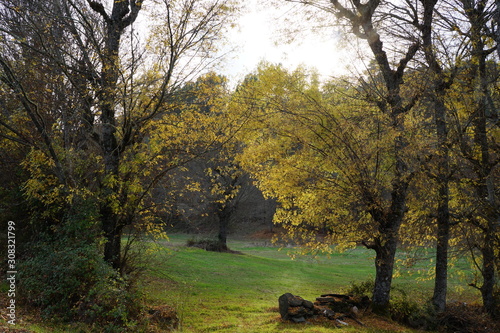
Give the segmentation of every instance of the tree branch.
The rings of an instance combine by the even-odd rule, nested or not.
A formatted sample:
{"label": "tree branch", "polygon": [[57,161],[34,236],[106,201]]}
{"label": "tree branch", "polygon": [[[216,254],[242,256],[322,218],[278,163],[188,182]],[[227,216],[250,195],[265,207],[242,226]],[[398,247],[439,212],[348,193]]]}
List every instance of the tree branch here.
{"label": "tree branch", "polygon": [[96,12],[100,14],[107,23],[109,23],[111,20],[109,16],[106,12],[104,7],[100,2],[89,0],[86,1],[88,2],[90,7]]}
{"label": "tree branch", "polygon": [[4,58],[0,55],[0,65],[5,75],[2,79],[15,93],[18,97],[26,112],[35,126],[37,130],[42,137],[49,151],[50,156],[54,161],[56,165],[56,174],[59,180],[62,184],[66,184],[66,179],[64,173],[63,168],[52,144],[52,141],[46,130],[46,126],[42,118],[38,112],[38,106],[30,99],[21,83],[17,79],[12,69]]}

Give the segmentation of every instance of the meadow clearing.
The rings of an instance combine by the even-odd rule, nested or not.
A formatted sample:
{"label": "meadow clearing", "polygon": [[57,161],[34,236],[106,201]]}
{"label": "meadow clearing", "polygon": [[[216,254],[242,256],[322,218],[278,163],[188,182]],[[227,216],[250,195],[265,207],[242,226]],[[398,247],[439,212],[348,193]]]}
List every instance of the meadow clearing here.
{"label": "meadow clearing", "polygon": [[[173,332],[197,333],[202,332],[284,333],[293,332],[321,333],[339,329],[346,332],[372,333],[377,332],[420,332],[399,324],[395,321],[366,313],[359,319],[364,323],[364,327],[351,322],[349,326],[338,328],[334,322],[326,320],[304,324],[295,324],[283,321],[278,310],[278,297],[288,292],[312,301],[323,293],[345,293],[355,285],[359,287],[374,277],[373,251],[360,247],[340,253],[324,254],[316,256],[298,256],[291,258],[294,247],[281,248],[274,246],[266,239],[243,238],[229,241],[227,246],[236,253],[213,252],[186,246],[187,241],[194,237],[186,234],[172,234],[168,240],[149,244],[150,252],[146,255],[139,281],[139,287],[146,303],[144,307],[146,317],[148,309],[170,307],[176,310],[179,325]],[[413,303],[424,304],[432,295],[433,281],[425,278],[427,270],[432,267],[432,253],[425,249],[419,249],[419,258],[414,265],[400,270],[394,280],[393,297],[402,304]],[[90,330],[88,326],[81,324],[61,324],[49,322],[33,313],[21,312],[19,325],[6,332],[62,333],[67,332],[83,333]],[[471,278],[468,263],[459,259],[451,270],[449,303],[465,302],[469,303],[480,302],[480,295],[473,288],[467,287],[466,281]],[[152,324],[147,329],[139,325],[131,332],[167,332],[166,326]],[[399,259],[404,260],[409,258],[411,253],[399,250]]]}
{"label": "meadow clearing", "polygon": [[[150,266],[150,272],[145,282],[145,292],[152,305],[169,304],[177,310],[180,321],[178,332],[330,332],[336,325],[328,322],[317,324],[294,324],[282,322],[278,310],[278,297],[287,292],[314,301],[321,293],[344,293],[354,284],[359,285],[374,278],[373,252],[361,247],[341,253],[334,253],[317,257],[299,256],[292,260],[290,254],[293,248],[276,248],[264,240],[246,239],[229,241],[229,248],[242,254],[211,252],[196,248],[189,248],[184,245],[191,236],[173,234],[168,242],[160,242]],[[431,254],[422,249],[422,260],[410,269],[404,269],[394,281],[393,297],[423,304],[432,296],[433,281],[423,278],[425,274],[417,272],[431,267]],[[467,262],[459,261],[452,271],[450,286],[450,302],[479,302],[479,296],[458,276],[468,272]],[[388,320],[368,316],[364,321],[366,327],[355,325],[343,328],[348,332],[415,332]],[[408,254],[400,250],[399,258],[404,259]],[[408,270],[413,270],[414,274],[409,274]]]}

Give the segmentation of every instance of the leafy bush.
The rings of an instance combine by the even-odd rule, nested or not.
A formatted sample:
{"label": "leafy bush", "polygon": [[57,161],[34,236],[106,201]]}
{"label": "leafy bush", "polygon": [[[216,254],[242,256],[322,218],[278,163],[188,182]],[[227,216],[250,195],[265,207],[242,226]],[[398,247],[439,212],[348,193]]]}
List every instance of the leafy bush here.
{"label": "leafy bush", "polygon": [[359,283],[351,282],[351,284],[348,288],[347,290],[347,294],[360,297],[365,296],[371,296],[373,292],[374,286],[374,280],[375,279],[371,278],[367,280]]}
{"label": "leafy bush", "polygon": [[409,297],[404,289],[396,287],[392,287],[391,290],[391,302],[389,311],[393,320],[410,326],[410,327],[428,330],[432,330],[437,328],[437,322],[436,313],[433,306],[429,301],[428,303],[422,302],[416,302],[414,294],[413,297]]}
{"label": "leafy bush", "polygon": [[102,239],[99,235],[92,214],[87,214],[75,212],[70,218],[65,219],[63,223],[53,227],[51,233],[47,232],[43,234],[30,244],[32,255],[22,261],[19,265],[19,282],[22,292],[21,299],[26,303],[40,308],[43,317],[67,321],[78,320],[99,325],[98,331],[123,331],[123,328],[134,324],[133,319],[140,311],[138,299],[138,293],[131,282],[122,277],[102,259]]}
{"label": "leafy bush", "polygon": [[36,244],[37,250],[35,255],[20,265],[20,288],[24,293],[24,299],[30,304],[41,308],[44,317],[56,317],[63,320],[80,320],[91,323],[110,324],[123,326],[129,324],[133,315],[139,311],[136,292],[118,273],[102,260],[96,244],[67,243],[63,246],[58,242],[45,242]]}
{"label": "leafy bush", "polygon": [[[396,321],[410,326],[415,328],[426,329],[434,329],[438,326],[436,315],[431,304],[418,302],[413,298],[408,296],[404,289],[393,285],[391,288],[391,297],[389,309],[389,314],[392,319]],[[374,287],[374,279],[369,279],[359,283],[351,283],[347,290],[347,293],[359,297],[368,295],[372,295]]]}

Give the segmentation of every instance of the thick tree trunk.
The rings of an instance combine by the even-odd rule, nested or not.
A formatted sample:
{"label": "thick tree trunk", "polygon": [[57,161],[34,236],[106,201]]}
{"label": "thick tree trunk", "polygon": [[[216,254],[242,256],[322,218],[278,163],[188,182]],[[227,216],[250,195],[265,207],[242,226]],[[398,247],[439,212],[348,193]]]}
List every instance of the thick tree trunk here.
{"label": "thick tree trunk", "polygon": [[390,300],[390,292],[392,281],[395,257],[399,240],[399,230],[407,208],[406,203],[408,185],[408,181],[404,176],[405,164],[400,156],[402,152],[402,138],[396,138],[395,146],[396,164],[396,170],[393,182],[393,187],[391,195],[391,205],[386,209],[372,209],[371,214],[373,218],[378,225],[378,235],[374,240],[374,244],[368,247],[374,249],[376,253],[376,258],[375,262],[376,274],[372,302],[374,311],[383,314],[387,312]]}
{"label": "thick tree trunk", "polygon": [[119,177],[120,151],[116,134],[116,123],[114,105],[114,92],[115,94],[118,75],[118,69],[117,58],[120,35],[114,26],[108,29],[107,50],[107,56],[104,61],[102,76],[102,86],[99,97],[101,104],[101,117],[102,127],[100,139],[100,144],[104,162],[104,179],[101,190],[102,194],[100,211],[102,227],[107,241],[105,245],[104,254],[104,259],[116,269],[119,269],[121,260],[120,256],[121,248],[120,239],[121,233],[121,229],[118,224],[118,216],[116,210],[114,201],[117,200],[119,189],[118,181]]}
{"label": "thick tree trunk", "polygon": [[103,5],[94,1],[89,1],[89,6],[101,16],[106,26],[105,49],[102,59],[102,65],[100,81],[100,89],[98,96],[100,103],[101,119],[100,138],[99,143],[101,148],[104,164],[104,173],[101,188],[101,205],[100,209],[102,229],[107,240],[104,249],[104,259],[119,271],[121,264],[121,236],[124,225],[120,224],[119,214],[116,210],[119,191],[119,168],[121,156],[124,149],[124,144],[120,145],[116,134],[116,116],[115,103],[120,67],[119,60],[120,40],[125,28],[134,22],[141,8],[141,3],[134,0],[128,1],[114,1],[110,16]]}
{"label": "thick tree trunk", "polygon": [[448,136],[448,132],[446,114],[446,107],[444,103],[444,96],[449,83],[445,83],[442,73],[443,71],[435,53],[432,36],[432,27],[434,15],[434,10],[438,0],[422,0],[423,8],[423,23],[419,27],[422,33],[423,47],[426,61],[433,76],[431,88],[431,98],[434,108],[434,120],[436,125],[437,149],[437,171],[435,175],[438,195],[437,202],[437,236],[434,292],[432,302],[438,312],[444,311],[446,307],[447,291],[448,265],[448,246],[450,234],[449,191],[449,150],[447,146]]}
{"label": "thick tree trunk", "polygon": [[105,206],[101,208],[101,220],[102,226],[106,240],[104,247],[104,257],[105,261],[109,263],[115,270],[120,270],[121,266],[121,242],[122,228],[118,227],[117,215],[113,212],[109,206]]}
{"label": "thick tree trunk", "polygon": [[483,276],[483,284],[480,289],[482,295],[483,305],[484,308],[492,318],[498,317],[496,300],[494,296],[495,278],[495,255],[493,246],[494,242],[494,237],[493,233],[485,233],[484,245],[481,250],[483,258],[482,274]]}
{"label": "thick tree trunk", "polygon": [[[446,108],[440,95],[434,99],[436,131],[437,131],[438,151],[437,172],[436,179],[438,191],[437,206],[437,234],[436,257],[434,290],[432,302],[438,312],[442,312],[446,309],[447,291],[448,265],[448,252],[450,233],[449,190],[449,150],[447,146],[448,132],[446,121]],[[444,94],[444,90],[439,90],[439,95]],[[439,77],[437,80],[442,81]],[[439,82],[442,87],[442,82]]]}
{"label": "thick tree trunk", "polygon": [[[494,181],[492,174],[494,163],[491,162],[492,155],[490,153],[491,148],[488,137],[487,114],[489,93],[486,66],[486,57],[485,46],[480,34],[479,27],[472,28],[473,56],[473,63],[477,64],[475,73],[477,82],[476,90],[477,96],[476,105],[476,109],[473,116],[474,129],[475,135],[474,139],[476,146],[480,151],[479,165],[478,172],[479,178],[477,189],[478,198],[483,202],[482,207],[483,217],[486,221],[486,226],[482,228],[483,234],[483,243],[481,248],[483,259],[482,275],[483,277],[483,284],[480,289],[482,296],[484,309],[493,317],[496,317],[496,301],[494,295],[495,280],[496,276],[495,271],[495,236],[497,232],[499,217],[496,199]],[[478,18],[472,16],[471,21]]]}
{"label": "thick tree trunk", "polygon": [[[229,226],[232,214],[233,214],[236,208],[237,202],[237,198],[232,198],[227,202],[223,204],[219,204],[217,213],[219,220],[219,228],[218,239],[220,245],[227,249],[227,238]],[[232,185],[232,189],[234,192],[234,184],[237,183],[235,179]]]}
{"label": "thick tree trunk", "polygon": [[373,306],[373,310],[378,313],[384,313],[387,311],[390,299],[390,293],[394,266],[395,254],[396,254],[398,238],[396,237],[397,232],[386,232],[386,236],[376,239],[376,244],[374,248],[376,252],[376,258],[375,262],[376,274],[372,300]]}
{"label": "thick tree trunk", "polygon": [[438,230],[437,234],[436,257],[434,289],[432,300],[433,305],[438,312],[442,312],[446,309],[447,297],[448,260],[448,245],[450,234],[449,218],[443,216],[439,218],[440,210],[446,210],[448,206],[448,199],[445,204],[444,199],[438,204]]}
{"label": "thick tree trunk", "polygon": [[[495,267],[495,246],[496,242],[495,237],[497,233],[499,217],[497,212],[498,208],[496,204],[495,192],[493,188],[493,180],[491,174],[491,168],[489,147],[488,140],[486,133],[486,118],[484,109],[481,109],[476,124],[476,140],[481,149],[481,162],[480,179],[477,191],[479,196],[483,201],[483,206],[484,218],[486,221],[486,225],[483,229],[483,243],[481,248],[483,264],[482,269],[483,283],[480,289],[482,296],[484,309],[494,318],[497,316],[496,300],[494,296],[494,289],[496,280]],[[483,108],[486,105],[482,104]]]}
{"label": "thick tree trunk", "polygon": [[394,265],[394,260],[398,242],[399,231],[406,209],[406,202],[408,186],[411,176],[407,163],[405,159],[407,143],[404,138],[404,116],[413,106],[417,99],[416,95],[405,102],[401,93],[401,89],[406,68],[408,64],[414,57],[420,47],[420,43],[416,42],[409,45],[404,55],[400,60],[396,68],[392,68],[393,61],[389,60],[382,41],[374,23],[374,14],[381,2],[377,0],[371,0],[364,2],[353,2],[353,9],[345,7],[337,0],[332,0],[331,3],[339,16],[349,20],[352,26],[354,34],[367,41],[384,82],[387,92],[382,102],[377,103],[380,111],[389,115],[392,121],[392,126],[399,134],[394,141],[393,154],[395,165],[392,186],[391,199],[388,207],[383,207],[380,198],[375,198],[370,190],[362,189],[365,195],[364,200],[373,219],[378,225],[378,234],[374,239],[375,243],[368,246],[376,251],[376,275],[373,296],[373,307],[379,312],[385,312],[388,308],[390,297],[390,290]]}

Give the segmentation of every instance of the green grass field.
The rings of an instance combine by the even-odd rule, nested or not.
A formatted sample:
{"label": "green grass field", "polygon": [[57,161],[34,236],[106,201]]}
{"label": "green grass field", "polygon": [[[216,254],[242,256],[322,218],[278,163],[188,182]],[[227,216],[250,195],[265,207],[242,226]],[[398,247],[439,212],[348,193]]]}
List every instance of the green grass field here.
{"label": "green grass field", "polygon": [[[155,250],[146,256],[140,287],[149,308],[174,307],[180,320],[179,328],[175,332],[197,333],[202,332],[241,332],[246,333],[287,332],[330,332],[338,329],[329,321],[311,324],[294,324],[281,321],[278,309],[278,297],[288,292],[312,301],[323,293],[343,293],[354,283],[359,284],[374,278],[374,252],[361,247],[342,253],[314,257],[299,256],[293,261],[288,254],[291,249],[280,249],[263,240],[246,239],[228,242],[229,248],[242,254],[209,252],[201,249],[185,247],[186,242],[192,236],[172,234],[169,240],[150,244]],[[433,285],[432,280],[423,280],[419,274],[407,275],[406,270],[393,280],[394,295],[406,294],[412,301],[423,303],[431,297]],[[449,301],[479,302],[479,295],[474,289],[466,287],[466,282],[456,277],[456,272],[467,272],[469,265],[461,259],[451,271]],[[342,328],[342,332],[417,332],[382,318],[373,316],[362,317],[366,327],[355,325]],[[85,325],[65,325],[43,322],[27,316],[20,327],[32,332],[46,333],[63,332],[87,332]],[[419,261],[411,270],[426,270],[432,267],[432,254],[424,249],[422,257],[427,259]],[[406,253],[399,250],[399,257],[404,258]]]}
{"label": "green grass field", "polygon": [[[264,246],[262,242],[242,241],[233,241],[228,244],[231,249],[243,253],[239,254],[208,252],[200,249],[184,247],[188,236],[180,235],[173,235],[169,242],[162,242],[149,265],[150,269],[144,288],[152,305],[168,304],[176,308],[181,322],[178,332],[330,332],[334,326],[330,324],[314,325],[291,324],[282,322],[278,312],[278,297],[282,294],[288,292],[313,301],[322,293],[342,293],[353,283],[359,283],[374,278],[373,252],[362,248],[317,258],[301,257],[291,261],[286,249],[280,250],[274,247]],[[417,281],[416,276],[404,274],[393,281],[397,290],[402,290],[414,300],[422,302],[431,297],[432,281]],[[476,297],[469,289],[465,295],[456,292],[454,286],[464,283],[457,280],[452,280],[450,297],[471,299]],[[387,330],[372,328],[349,327],[344,329],[348,332],[386,332]],[[385,324],[390,330],[398,326],[389,322]],[[430,263],[423,262],[419,264],[423,268]],[[414,332],[409,329],[402,329],[407,332]]]}

